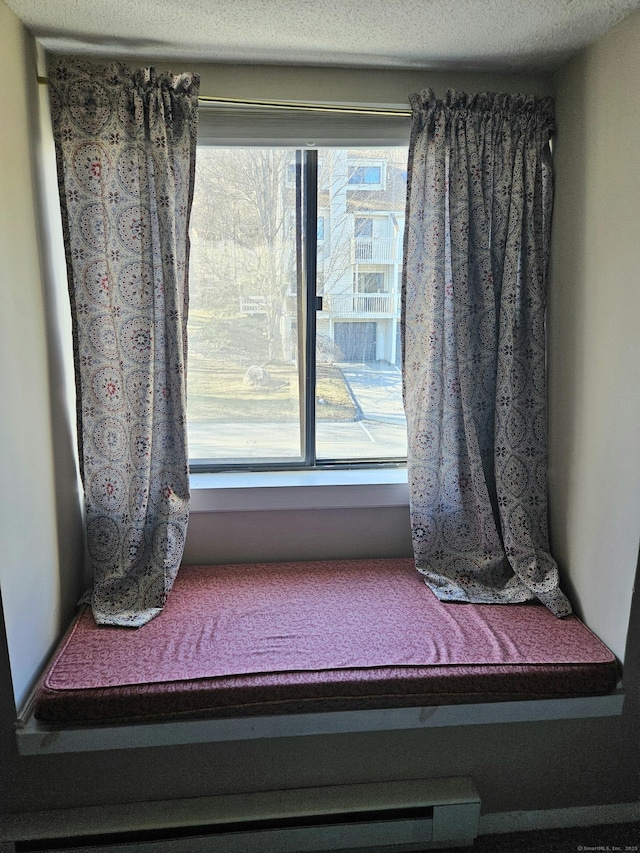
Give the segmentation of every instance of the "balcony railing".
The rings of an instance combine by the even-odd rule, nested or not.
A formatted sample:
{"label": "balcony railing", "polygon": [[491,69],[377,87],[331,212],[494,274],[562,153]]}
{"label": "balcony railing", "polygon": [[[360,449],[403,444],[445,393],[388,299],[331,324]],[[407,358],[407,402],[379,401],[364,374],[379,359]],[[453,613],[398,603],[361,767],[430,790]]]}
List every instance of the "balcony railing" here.
{"label": "balcony railing", "polygon": [[398,242],[393,239],[384,239],[357,237],[352,239],[351,263],[391,263],[399,259]]}
{"label": "balcony railing", "polygon": [[[325,293],[323,299],[322,314],[329,314],[334,317],[349,317],[374,314],[388,316],[394,316],[397,310],[395,292],[369,293],[347,292],[349,293]],[[266,313],[266,301],[264,297],[240,296],[240,311],[245,314],[257,314]],[[285,304],[286,313],[295,314],[295,297],[291,297],[292,305],[287,298]]]}
{"label": "balcony railing", "polygon": [[240,312],[246,314],[253,314],[266,313],[266,301],[264,297],[258,296],[248,296],[240,295]]}
{"label": "balcony railing", "polygon": [[393,316],[395,312],[395,293],[348,293],[338,294],[330,293],[323,296],[323,313],[327,313],[335,317],[343,317],[367,314],[375,314]]}

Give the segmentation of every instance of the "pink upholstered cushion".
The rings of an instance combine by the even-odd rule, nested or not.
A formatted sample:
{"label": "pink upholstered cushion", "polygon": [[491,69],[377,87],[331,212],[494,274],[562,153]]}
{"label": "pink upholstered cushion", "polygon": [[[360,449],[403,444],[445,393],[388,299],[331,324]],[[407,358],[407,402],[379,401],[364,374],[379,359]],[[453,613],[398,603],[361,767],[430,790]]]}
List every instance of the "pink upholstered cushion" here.
{"label": "pink upholstered cushion", "polygon": [[49,673],[48,684],[57,689],[137,684],[239,674],[399,666],[417,666],[578,663],[612,660],[612,654],[574,617],[559,620],[538,604],[508,605],[441,604],[416,573],[411,560],[383,560],[183,567],[163,613],[142,629],[97,628],[87,609],[67,640],[65,651]]}

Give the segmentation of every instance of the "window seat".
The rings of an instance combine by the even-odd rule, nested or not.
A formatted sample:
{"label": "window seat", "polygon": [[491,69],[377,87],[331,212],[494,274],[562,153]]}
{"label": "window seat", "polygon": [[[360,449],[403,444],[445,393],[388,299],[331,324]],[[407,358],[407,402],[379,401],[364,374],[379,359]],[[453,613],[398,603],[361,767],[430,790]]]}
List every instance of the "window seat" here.
{"label": "window seat", "polygon": [[441,604],[418,575],[410,558],[240,565],[182,567],[163,613],[141,629],[97,627],[88,607],[79,612],[42,677],[36,692],[34,716],[39,722],[76,726],[311,713],[529,700],[602,695],[615,689],[619,669],[614,655],[574,616],[559,620],[537,603],[514,605]]}

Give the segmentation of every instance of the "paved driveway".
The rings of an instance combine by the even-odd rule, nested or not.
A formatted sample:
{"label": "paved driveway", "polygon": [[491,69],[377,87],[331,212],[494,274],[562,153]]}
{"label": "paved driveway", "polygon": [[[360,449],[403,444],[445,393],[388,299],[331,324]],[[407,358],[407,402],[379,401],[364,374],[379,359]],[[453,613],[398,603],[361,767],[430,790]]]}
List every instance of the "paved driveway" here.
{"label": "paved driveway", "polygon": [[[359,409],[359,417],[356,421],[318,422],[316,428],[317,455],[319,459],[354,459],[399,458],[406,456],[406,427],[401,394],[401,373],[397,367],[381,362],[365,363],[344,363],[339,365]],[[300,453],[298,424],[290,422],[280,422],[276,424],[248,422],[240,423],[192,423],[188,427],[190,457],[195,461],[214,458],[219,461],[226,459],[280,460],[298,457]],[[264,455],[265,436],[268,436],[268,456]]]}
{"label": "paved driveway", "polygon": [[358,363],[340,364],[339,366],[365,420],[401,424],[405,424],[405,418],[402,400],[402,377],[399,368],[384,362],[371,362],[367,363]]}

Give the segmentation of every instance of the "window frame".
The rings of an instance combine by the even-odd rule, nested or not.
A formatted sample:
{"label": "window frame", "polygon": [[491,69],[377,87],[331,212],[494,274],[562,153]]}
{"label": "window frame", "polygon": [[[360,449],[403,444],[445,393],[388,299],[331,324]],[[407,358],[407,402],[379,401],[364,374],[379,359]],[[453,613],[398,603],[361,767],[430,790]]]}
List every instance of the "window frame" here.
{"label": "window frame", "polygon": [[[298,343],[300,403],[300,427],[301,457],[242,459],[189,459],[189,471],[193,475],[206,473],[296,471],[336,469],[367,469],[373,471],[382,468],[406,468],[406,456],[336,458],[324,456],[318,458],[316,443],[316,392],[317,370],[316,359],[317,315],[322,309],[323,296],[318,292],[318,259],[324,240],[318,239],[318,221],[319,161],[317,148],[303,149],[296,147],[296,173],[294,182],[290,182],[291,168],[287,169],[285,182],[288,189],[295,188],[297,199],[301,204],[302,231],[294,237],[302,241],[298,248],[302,262],[302,287],[298,297],[303,328]],[[367,215],[356,218],[370,221],[373,234],[373,219]],[[354,285],[354,294],[360,293],[357,276]],[[262,146],[248,144],[245,148],[257,148]],[[349,187],[350,191],[358,191],[358,187]]]}
{"label": "window frame", "polygon": [[[362,294],[385,294],[389,292],[386,289],[387,285],[386,276],[383,270],[376,269],[370,270],[359,267],[356,279],[356,292]],[[371,284],[375,288],[371,290]]]}
{"label": "window frame", "polygon": [[[299,351],[300,356],[299,375],[304,378],[304,399],[301,406],[304,422],[301,426],[301,458],[212,459],[190,458],[189,469],[192,476],[230,472],[244,473],[292,472],[370,469],[376,481],[375,471],[381,469],[406,469],[406,456],[338,458],[318,457],[315,446],[316,414],[316,380],[315,345],[317,330],[317,312],[322,310],[322,295],[318,287],[318,258],[326,252],[326,222],[323,237],[318,236],[319,148],[340,148],[350,151],[360,148],[379,148],[408,147],[408,139],[400,129],[398,117],[386,118],[379,139],[372,138],[370,118],[361,139],[349,128],[345,138],[334,137],[330,127],[327,141],[319,137],[315,143],[304,142],[296,136],[295,126],[301,117],[300,113],[293,116],[283,115],[283,120],[277,122],[266,112],[246,111],[235,109],[227,115],[230,120],[218,138],[219,125],[209,121],[208,116],[214,116],[218,110],[201,110],[198,147],[228,148],[232,147],[251,148],[275,147],[295,149],[302,161],[294,182],[292,170],[288,169],[285,179],[287,188],[296,187],[296,192],[301,192],[305,203],[303,222],[304,247],[303,258],[304,293],[298,295],[302,299],[301,312],[304,326]],[[379,166],[381,183],[371,184],[348,184],[348,191],[357,192],[361,189],[383,189],[386,176],[386,161],[367,157],[360,158],[349,156],[347,166]],[[257,129],[263,116],[267,119],[267,132],[264,141]],[[323,131],[330,123],[324,115],[313,119],[322,122]],[[344,118],[340,116],[340,137],[344,131]],[[356,116],[348,119],[360,123],[366,117]],[[294,129],[287,129],[287,122],[291,119]],[[250,126],[245,122],[253,115]]]}
{"label": "window frame", "polygon": [[[384,160],[364,158],[349,163],[347,167],[347,184],[352,191],[383,191],[386,187],[386,164]],[[379,179],[376,181],[366,181],[366,173],[376,168],[379,172]],[[352,180],[356,173],[362,173],[363,180]]]}

